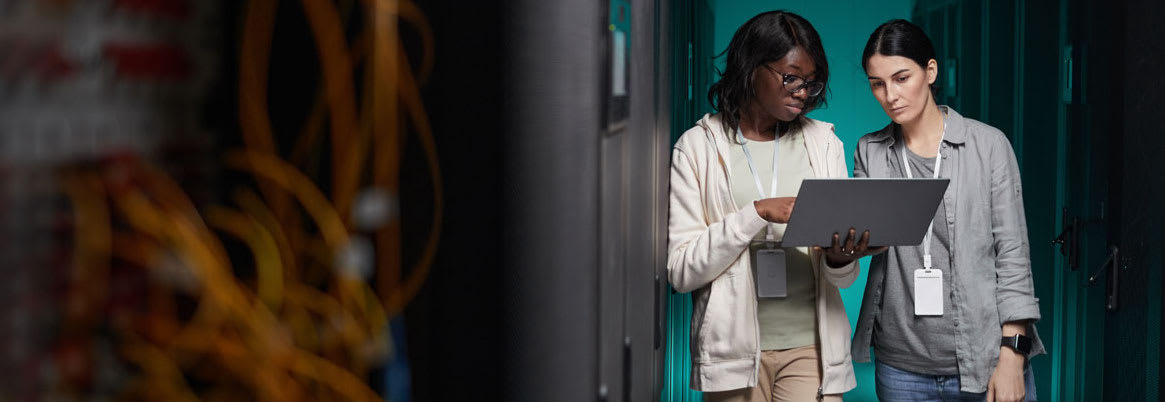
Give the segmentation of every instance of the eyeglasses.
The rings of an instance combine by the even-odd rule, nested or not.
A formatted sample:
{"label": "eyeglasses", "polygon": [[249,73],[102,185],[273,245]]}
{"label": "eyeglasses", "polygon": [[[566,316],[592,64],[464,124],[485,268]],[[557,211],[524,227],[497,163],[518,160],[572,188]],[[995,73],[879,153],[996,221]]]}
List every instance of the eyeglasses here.
{"label": "eyeglasses", "polygon": [[791,95],[803,89],[807,89],[807,94],[811,97],[815,97],[821,94],[825,86],[825,82],[807,80],[799,76],[781,73],[766,65],[764,67],[770,71],[781,76],[781,81],[783,86]]}

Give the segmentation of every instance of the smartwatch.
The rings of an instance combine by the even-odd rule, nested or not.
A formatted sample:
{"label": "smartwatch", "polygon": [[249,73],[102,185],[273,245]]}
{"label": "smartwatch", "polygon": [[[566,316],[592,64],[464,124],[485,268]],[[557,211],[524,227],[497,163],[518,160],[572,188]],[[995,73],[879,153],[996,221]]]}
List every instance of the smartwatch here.
{"label": "smartwatch", "polygon": [[1015,335],[1001,338],[1001,346],[1009,347],[1026,357],[1031,353],[1031,338],[1025,336],[1021,334],[1017,334]]}

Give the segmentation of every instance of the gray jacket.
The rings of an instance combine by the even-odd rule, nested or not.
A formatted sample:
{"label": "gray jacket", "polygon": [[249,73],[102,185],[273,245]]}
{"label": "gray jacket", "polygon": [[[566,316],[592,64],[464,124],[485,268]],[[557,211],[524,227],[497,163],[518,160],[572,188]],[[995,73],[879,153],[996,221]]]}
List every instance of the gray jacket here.
{"label": "gray jacket", "polygon": [[[1034,293],[1020,175],[1013,149],[1002,132],[983,123],[963,117],[952,109],[942,106],[947,112],[946,135],[939,152],[944,159],[940,176],[952,179],[944,197],[947,214],[945,222],[951,238],[951,273],[953,306],[946,314],[952,314],[957,331],[956,350],[962,392],[984,392],[998,361],[1002,323],[1030,319],[1032,324],[1040,318],[1038,301]],[[900,144],[897,124],[892,123],[881,130],[861,137],[855,152],[854,177],[900,177]],[[869,362],[874,322],[879,316],[887,265],[887,253],[873,257],[851,352],[857,362]],[[1033,325],[1028,324],[1027,333],[1033,340],[1031,356],[1046,353]]]}

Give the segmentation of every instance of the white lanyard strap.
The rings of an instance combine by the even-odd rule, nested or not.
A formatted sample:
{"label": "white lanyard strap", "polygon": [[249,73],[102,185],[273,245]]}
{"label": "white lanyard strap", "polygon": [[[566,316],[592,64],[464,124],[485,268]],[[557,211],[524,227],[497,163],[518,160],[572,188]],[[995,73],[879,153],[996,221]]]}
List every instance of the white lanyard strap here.
{"label": "white lanyard strap", "polygon": [[[778,156],[779,150],[778,146],[779,136],[774,135],[773,146],[772,169],[772,177],[769,197],[765,197],[763,187],[749,151],[745,145],[747,141],[743,136],[740,128],[738,127],[736,132],[738,141],[741,145],[758,191],[758,194],[761,199],[766,198],[774,198],[776,194],[778,179]],[[775,239],[770,229],[765,237],[770,240]]]}
{"label": "white lanyard strap", "polygon": [[[923,246],[924,251],[923,262],[924,268],[929,271],[932,267],[931,251],[931,242],[933,235],[933,230],[934,218],[929,225],[926,233],[924,237]],[[944,113],[942,137],[940,139],[938,149],[936,152],[934,173],[932,178],[939,179],[942,157],[941,152],[942,144],[945,139],[945,133],[947,125],[946,116]],[[913,175],[911,171],[909,163],[906,156],[906,149],[905,141],[903,141],[903,149],[901,153],[903,167],[908,178],[913,179]]]}

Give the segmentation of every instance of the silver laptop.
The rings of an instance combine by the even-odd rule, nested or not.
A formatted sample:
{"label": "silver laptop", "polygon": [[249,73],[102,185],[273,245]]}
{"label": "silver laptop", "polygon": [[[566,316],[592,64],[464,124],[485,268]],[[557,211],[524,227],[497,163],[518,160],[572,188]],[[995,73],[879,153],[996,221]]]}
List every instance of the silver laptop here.
{"label": "silver laptop", "polygon": [[829,247],[832,242],[832,235],[837,232],[843,244],[850,227],[856,229],[855,245],[865,230],[870,230],[870,246],[904,246],[921,244],[928,226],[949,184],[949,179],[865,178],[847,178],[843,179],[805,179],[799,190],[796,202],[782,240],[782,247],[818,246]]}

